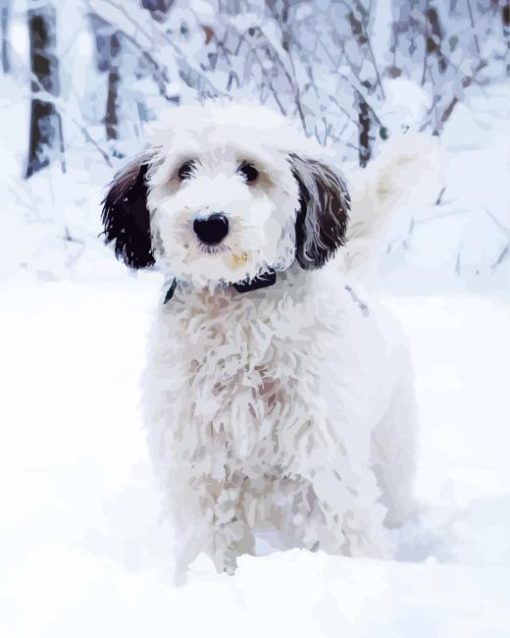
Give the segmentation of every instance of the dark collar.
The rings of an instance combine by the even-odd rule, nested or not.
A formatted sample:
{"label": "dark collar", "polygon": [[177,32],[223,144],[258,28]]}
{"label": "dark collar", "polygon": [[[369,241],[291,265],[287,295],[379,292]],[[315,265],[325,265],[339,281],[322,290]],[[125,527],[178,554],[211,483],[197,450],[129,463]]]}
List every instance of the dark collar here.
{"label": "dark collar", "polygon": [[174,278],[166,294],[164,299],[163,304],[164,305],[169,301],[171,300],[174,294],[177,284],[177,280],[178,279]]}
{"label": "dark collar", "polygon": [[238,293],[244,293],[267,287],[274,285],[276,282],[276,271],[271,270],[253,279],[247,279],[237,283],[232,284]]}
{"label": "dark collar", "polygon": [[[237,292],[242,293],[250,292],[259,289],[265,288],[274,285],[276,282],[276,272],[272,270],[252,279],[247,279],[237,283],[234,283],[233,286]],[[174,278],[164,298],[163,304],[165,304],[172,299],[177,285],[177,279]]]}

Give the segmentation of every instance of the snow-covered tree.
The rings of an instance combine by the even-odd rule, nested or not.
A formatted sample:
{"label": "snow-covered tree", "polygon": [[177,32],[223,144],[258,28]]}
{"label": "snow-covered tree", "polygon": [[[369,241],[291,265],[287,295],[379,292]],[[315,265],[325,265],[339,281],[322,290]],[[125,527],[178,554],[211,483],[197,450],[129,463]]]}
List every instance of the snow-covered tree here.
{"label": "snow-covered tree", "polygon": [[10,0],[0,0],[0,16],[1,50],[1,60],[3,73],[8,73],[10,69],[10,60],[9,51],[8,34],[10,7]]}
{"label": "snow-covered tree", "polygon": [[26,173],[26,177],[30,177],[35,172],[48,165],[53,158],[58,157],[64,166],[64,147],[61,117],[55,101],[60,92],[59,67],[58,58],[56,54],[56,15],[54,6],[50,2],[42,3],[38,0],[32,0],[27,13],[30,44],[31,97],[30,135]]}

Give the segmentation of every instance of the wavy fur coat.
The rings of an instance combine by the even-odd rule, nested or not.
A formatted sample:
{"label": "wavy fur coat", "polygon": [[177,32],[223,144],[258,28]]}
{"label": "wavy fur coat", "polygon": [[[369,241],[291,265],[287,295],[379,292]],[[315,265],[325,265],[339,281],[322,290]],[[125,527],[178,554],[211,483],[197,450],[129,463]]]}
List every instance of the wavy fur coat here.
{"label": "wavy fur coat", "polygon": [[219,571],[234,572],[239,555],[253,552],[257,530],[277,530],[289,545],[349,555],[384,556],[389,550],[387,527],[400,524],[411,511],[416,429],[412,375],[407,349],[397,325],[382,311],[358,296],[332,257],[345,241],[350,201],[345,181],[323,150],[302,136],[282,117],[259,107],[214,101],[202,105],[175,108],[163,122],[149,149],[128,165],[113,182],[103,207],[106,238],[131,268],[159,265],[168,278],[153,326],[144,381],[144,407],[151,453],[176,528],[176,572],[182,575],[199,552],[207,552]]}

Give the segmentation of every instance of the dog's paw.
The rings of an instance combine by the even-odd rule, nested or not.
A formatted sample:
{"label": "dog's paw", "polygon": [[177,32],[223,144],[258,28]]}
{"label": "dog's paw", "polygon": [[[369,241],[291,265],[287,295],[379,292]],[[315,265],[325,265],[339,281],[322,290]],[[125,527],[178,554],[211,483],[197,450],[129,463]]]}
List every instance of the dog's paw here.
{"label": "dog's paw", "polygon": [[237,558],[236,554],[232,551],[226,551],[212,556],[213,563],[218,574],[226,574],[231,576],[235,574],[237,567]]}
{"label": "dog's paw", "polygon": [[188,578],[188,573],[187,569],[177,568],[176,568],[174,572],[174,585],[177,587],[181,587],[185,585],[186,585]]}

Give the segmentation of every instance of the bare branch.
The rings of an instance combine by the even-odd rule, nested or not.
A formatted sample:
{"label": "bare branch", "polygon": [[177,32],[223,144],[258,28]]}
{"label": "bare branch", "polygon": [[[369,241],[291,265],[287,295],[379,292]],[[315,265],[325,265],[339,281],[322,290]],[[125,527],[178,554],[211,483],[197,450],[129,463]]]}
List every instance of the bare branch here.
{"label": "bare branch", "polygon": [[[462,87],[467,88],[475,81],[477,74],[481,71],[486,67],[488,63],[484,60],[480,60],[479,64],[477,66],[473,72],[471,76],[466,76],[462,82]],[[441,117],[441,124],[443,125],[447,122],[460,98],[456,95],[452,99],[447,107],[444,111]]]}

